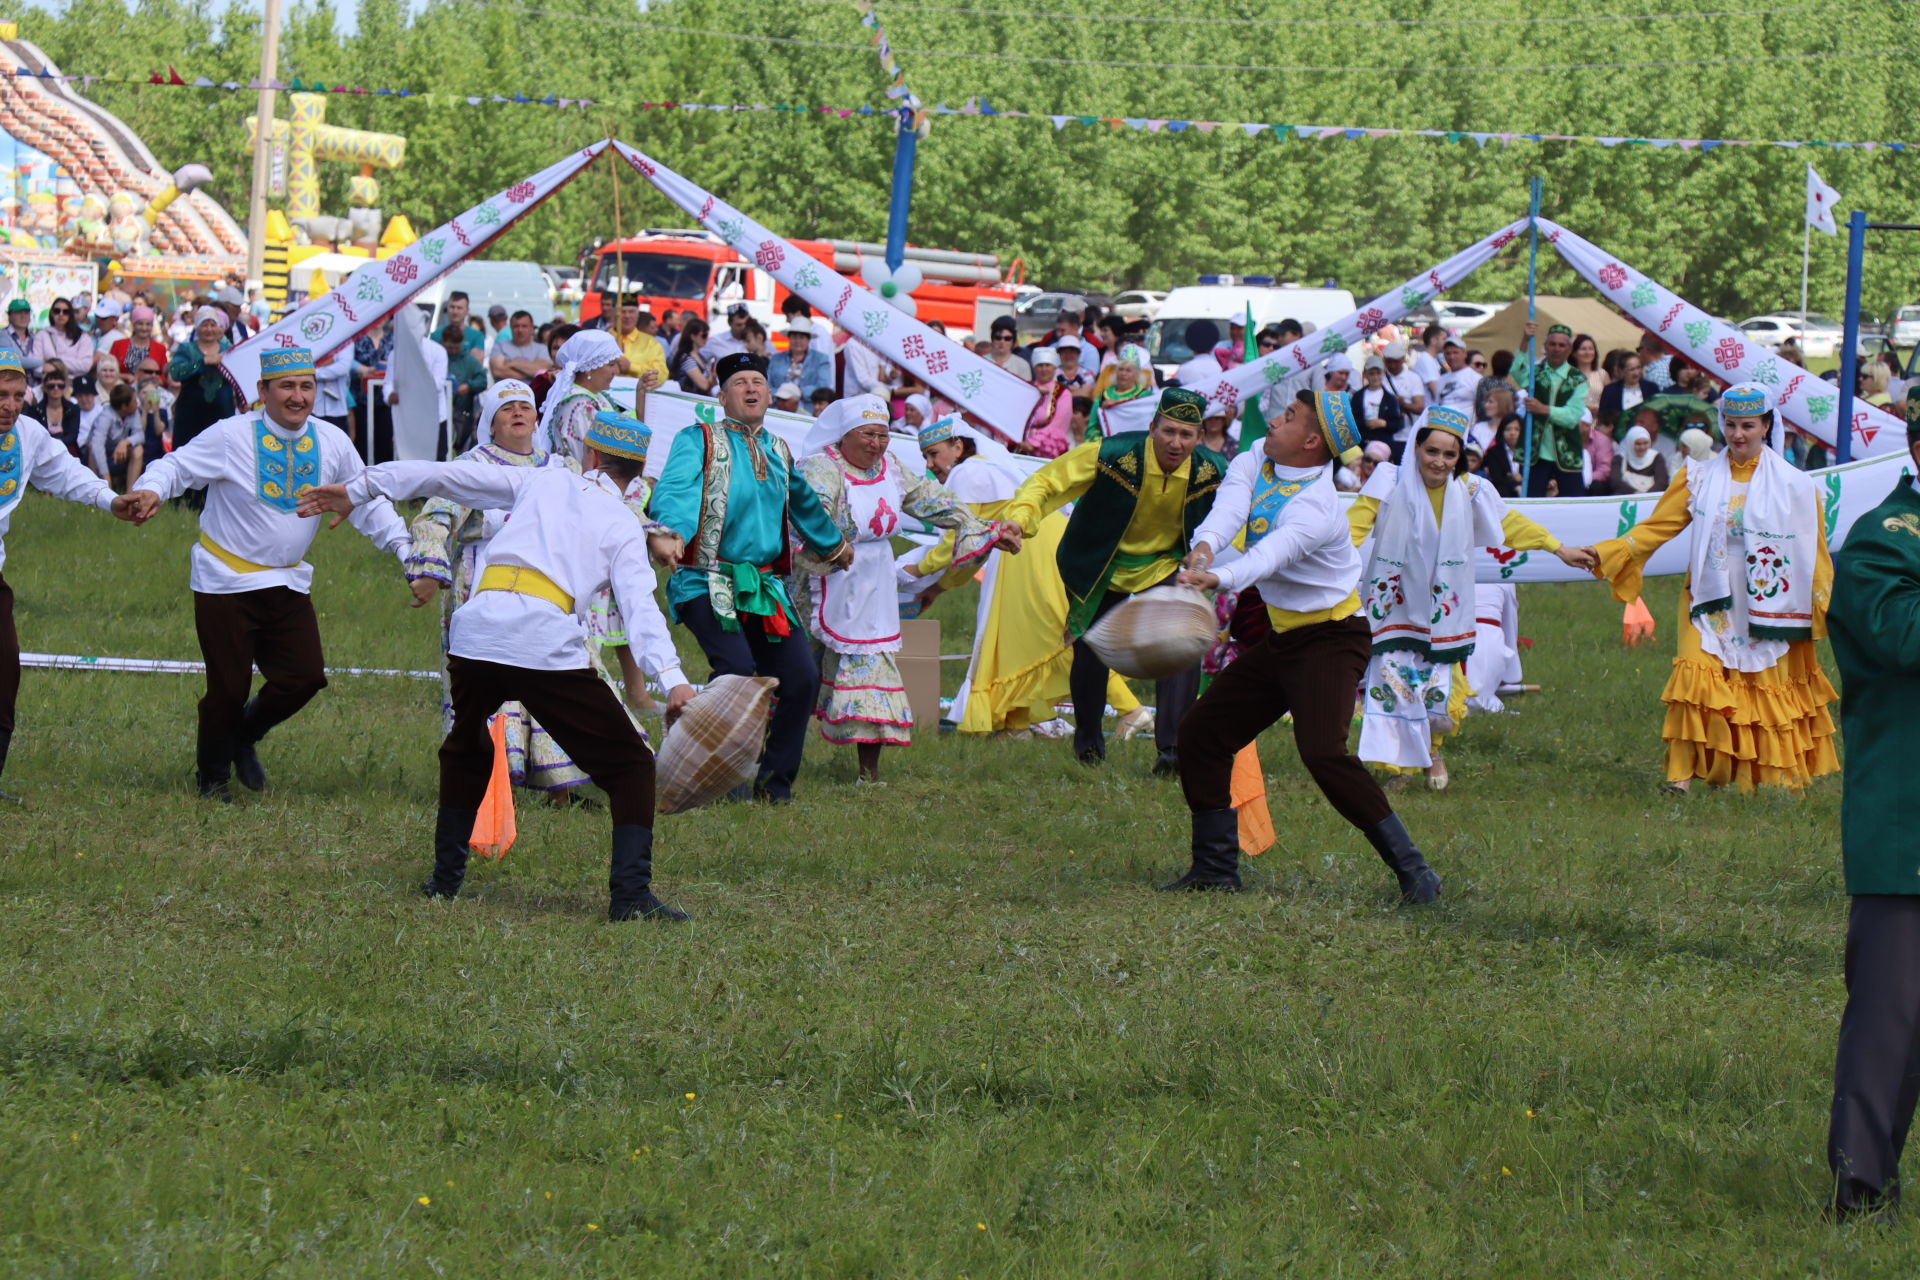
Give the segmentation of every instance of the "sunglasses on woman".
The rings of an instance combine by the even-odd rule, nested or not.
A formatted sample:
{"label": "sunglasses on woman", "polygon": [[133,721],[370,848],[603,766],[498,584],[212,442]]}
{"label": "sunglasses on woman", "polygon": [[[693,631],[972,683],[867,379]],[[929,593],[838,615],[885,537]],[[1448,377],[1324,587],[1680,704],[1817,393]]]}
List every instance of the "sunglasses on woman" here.
{"label": "sunglasses on woman", "polygon": [[56,308],[51,308],[49,315],[54,316],[66,315],[71,314],[70,308],[58,307]]}
{"label": "sunglasses on woman", "polygon": [[1469,367],[1478,370],[1485,370],[1488,366],[1487,361],[1473,361],[1469,362]]}

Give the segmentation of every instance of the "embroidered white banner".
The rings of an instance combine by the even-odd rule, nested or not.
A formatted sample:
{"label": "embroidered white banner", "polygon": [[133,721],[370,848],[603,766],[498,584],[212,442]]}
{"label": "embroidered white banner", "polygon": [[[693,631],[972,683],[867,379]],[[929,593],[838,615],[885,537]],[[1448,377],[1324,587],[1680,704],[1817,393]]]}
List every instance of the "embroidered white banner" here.
{"label": "embroidered white banner", "polygon": [[1318,365],[1335,353],[1343,352],[1450,289],[1526,231],[1526,219],[1521,219],[1469,246],[1432,269],[1407,280],[1403,285],[1290,345],[1224,372],[1219,378],[1189,388],[1207,395],[1211,404],[1220,406],[1232,417],[1243,399]]}
{"label": "embroidered white banner", "polygon": [[[1786,420],[1831,446],[1838,440],[1838,390],[1835,384],[1784,360],[1737,329],[1708,314],[1645,275],[1626,266],[1576,234],[1543,217],[1538,221],[1543,241],[1550,243],[1603,297],[1699,366],[1727,382],[1755,381],[1771,388]],[[1856,397],[1852,411],[1852,450],[1855,458],[1905,449],[1904,422]]]}
{"label": "embroidered white banner", "polygon": [[616,141],[614,150],[654,186],[746,258],[852,335],[938,390],[966,412],[1019,440],[1039,395],[1033,386],[893,307],[862,286],[854,284],[708,192],[630,146]]}
{"label": "embroidered white banner", "polygon": [[256,399],[261,355],[270,347],[308,346],[316,359],[347,346],[463,260],[475,254],[573,178],[609,145],[601,140],[530,176],[518,181],[428,233],[387,260],[370,259],[324,296],[307,302],[224,355],[221,369],[244,404]]}

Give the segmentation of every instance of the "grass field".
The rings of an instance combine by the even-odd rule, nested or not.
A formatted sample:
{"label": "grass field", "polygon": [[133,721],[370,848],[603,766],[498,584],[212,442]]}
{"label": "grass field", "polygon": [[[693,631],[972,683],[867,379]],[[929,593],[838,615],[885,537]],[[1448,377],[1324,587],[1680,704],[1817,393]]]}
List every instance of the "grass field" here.
{"label": "grass field", "polygon": [[[1913,1231],[1823,1227],[1825,1109],[1841,988],[1836,779],[1802,795],[1657,797],[1659,692],[1670,654],[1674,582],[1651,590],[1660,648],[1623,651],[1617,609],[1597,585],[1522,589],[1529,678],[1547,686],[1511,716],[1471,720],[1452,755],[1453,789],[1397,801],[1448,887],[1434,910],[1394,909],[1385,868],[1304,779],[1283,728],[1262,742],[1281,845],[1252,863],[1247,894],[1169,898],[1148,888],[1184,865],[1186,821],[1177,786],[1148,778],[1149,743],[1118,744],[1103,772],[1079,769],[1062,742],[997,744],[934,736],[889,757],[890,787],[855,791],[851,758],[814,742],[792,808],[726,807],[661,820],[659,882],[691,926],[604,924],[606,816],[522,808],[520,844],[450,905],[418,900],[434,808],[437,685],[344,677],[261,749],[274,785],[228,809],[190,796],[194,677],[28,671],[8,784],[31,804],[1,813],[0,1273],[27,1276],[1351,1276],[1910,1275],[1920,1259]],[[33,495],[16,516],[6,564],[28,650],[195,658],[184,564],[191,526],[172,511],[142,531]],[[434,620],[407,608],[393,564],[346,528],[321,536],[315,596],[334,665],[432,667]],[[940,602],[949,627],[970,627],[969,593]]]}

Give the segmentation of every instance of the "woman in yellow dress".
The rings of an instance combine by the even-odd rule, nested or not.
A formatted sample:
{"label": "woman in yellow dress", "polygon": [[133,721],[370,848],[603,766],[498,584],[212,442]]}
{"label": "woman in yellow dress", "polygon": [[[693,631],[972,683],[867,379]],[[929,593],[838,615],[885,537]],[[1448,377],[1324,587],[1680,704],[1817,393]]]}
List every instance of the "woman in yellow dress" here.
{"label": "woman in yellow dress", "polygon": [[1578,568],[1590,568],[1593,562],[1588,549],[1566,547],[1543,527],[1509,508],[1486,477],[1466,474],[1465,437],[1470,423],[1461,411],[1438,405],[1427,410],[1402,465],[1380,464],[1348,512],[1354,546],[1374,540],[1360,585],[1373,635],[1373,655],[1365,675],[1359,759],[1401,770],[1423,769],[1429,789],[1444,790],[1450,779],[1440,748],[1466,715],[1465,659],[1473,652],[1476,630],[1474,548],[1501,545],[1517,550],[1543,550]]}
{"label": "woman in yellow dress", "polygon": [[1823,634],[1833,574],[1823,507],[1816,483],[1768,446],[1778,420],[1770,392],[1758,384],[1740,384],[1724,393],[1718,404],[1727,450],[1713,458],[1687,461],[1649,516],[1624,536],[1591,547],[1617,601],[1629,602],[1639,595],[1644,564],[1659,547],[1691,528],[1688,583],[1682,594],[1678,648],[1665,690],[1666,792],[1685,795],[1695,779],[1748,791],[1763,785],[1799,790],[1812,778],[1838,770],[1829,705],[1838,696],[1820,668],[1813,641]]}
{"label": "woman in yellow dress", "polygon": [[[972,660],[950,712],[959,732],[1031,738],[1031,725],[1055,719],[1054,705],[1067,696],[1072,649],[1064,628],[1069,601],[1055,561],[1058,544],[1066,525],[1065,514],[1050,515],[1017,557],[992,554],[981,574]],[[1018,479],[986,455],[1001,449],[951,415],[923,426],[918,436],[923,456],[934,476],[984,520],[994,520],[1018,487]],[[972,580],[976,566],[952,567],[953,537],[949,534],[902,568],[903,582],[942,575],[922,592],[923,609],[937,595]],[[1142,705],[1122,678],[1111,674],[1106,697],[1119,718],[1115,730],[1121,740],[1152,731],[1154,714]]]}

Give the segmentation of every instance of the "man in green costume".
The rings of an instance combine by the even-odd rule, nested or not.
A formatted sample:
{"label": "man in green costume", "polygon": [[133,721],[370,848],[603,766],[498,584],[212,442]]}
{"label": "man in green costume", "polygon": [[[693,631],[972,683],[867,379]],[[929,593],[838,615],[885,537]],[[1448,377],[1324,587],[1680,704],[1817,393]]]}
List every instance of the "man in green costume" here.
{"label": "man in green costume", "polygon": [[[1828,618],[1829,635],[1842,682],[1841,723],[1847,749],[1843,766],[1842,837],[1846,891],[1852,896],[1844,962],[1848,998],[1839,1033],[1827,1153],[1834,1177],[1832,1211],[1841,1217],[1891,1212],[1899,1196],[1898,1163],[1920,1094],[1920,840],[1911,821],[1912,763],[1920,727],[1920,493],[1904,474],[1889,497],[1854,523],[1838,556]],[[1920,424],[1908,428],[1909,452],[1920,468]]]}
{"label": "man in green costume", "polygon": [[[1000,516],[1034,537],[1044,516],[1071,502],[1075,505],[1056,556],[1068,598],[1068,632],[1076,639],[1069,682],[1076,722],[1075,753],[1085,763],[1104,760],[1103,714],[1109,669],[1080,637],[1101,615],[1130,596],[1173,579],[1199,525],[1210,510],[1227,465],[1223,457],[1197,444],[1207,398],[1191,390],[1170,387],[1163,393],[1150,428],[1083,443],[1045,465],[1023,483]],[[1171,776],[1178,773],[1177,739],[1180,720],[1198,692],[1199,666],[1156,684],[1156,776]]]}
{"label": "man in green costume", "polygon": [[[1524,353],[1516,358],[1511,377],[1523,392],[1523,409],[1532,417],[1533,451],[1527,475],[1527,497],[1547,496],[1549,482],[1557,482],[1558,497],[1586,496],[1583,468],[1586,430],[1581,424],[1585,411],[1586,379],[1569,361],[1575,336],[1566,324],[1550,325],[1544,343],[1545,362],[1535,371]],[[1530,321],[1526,327],[1528,338],[1534,337],[1535,325]]]}

